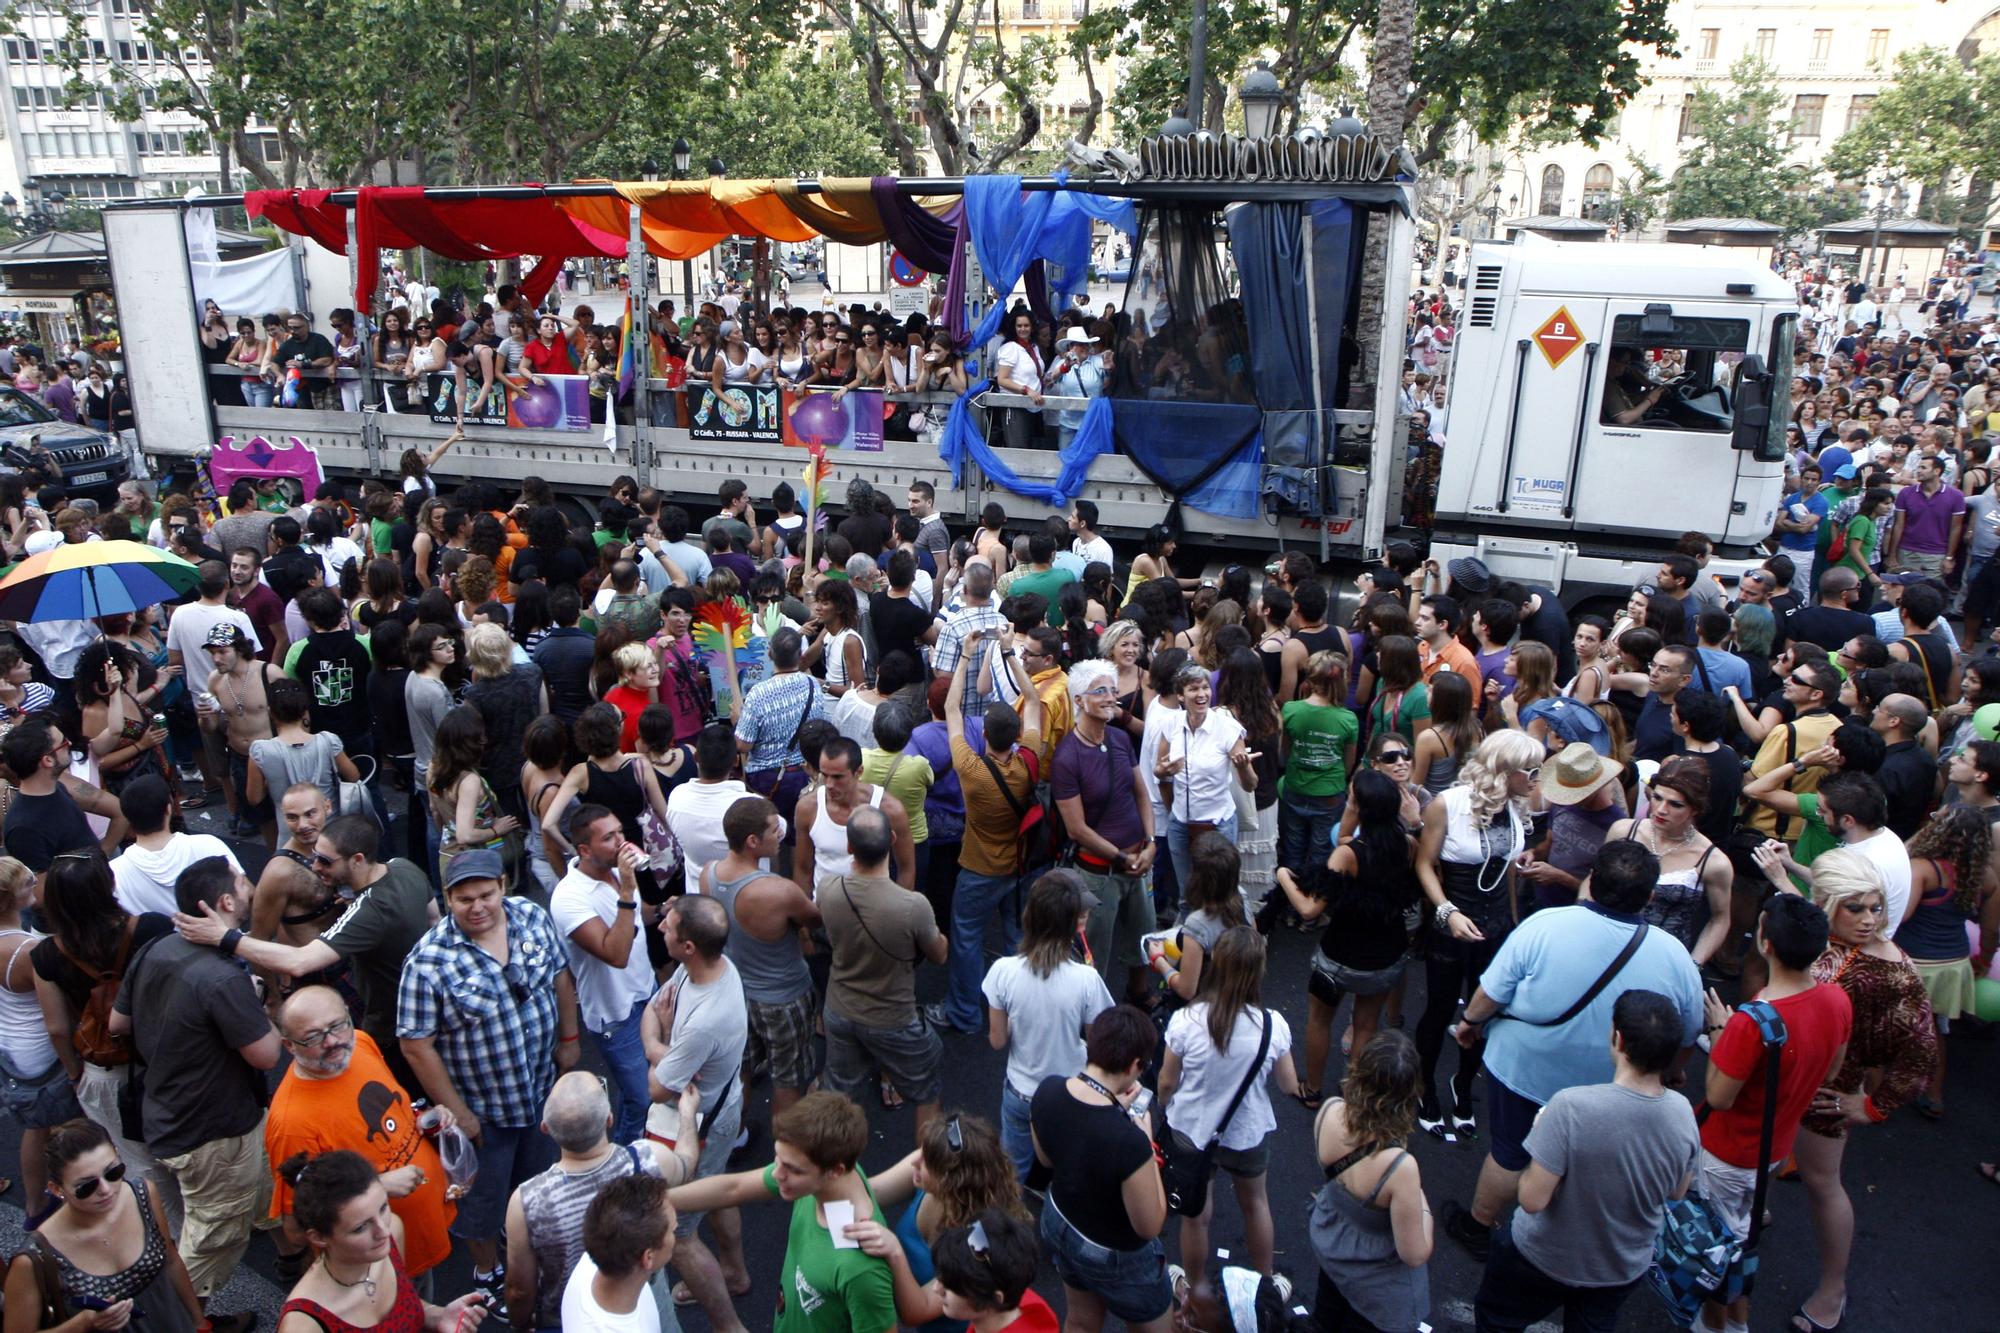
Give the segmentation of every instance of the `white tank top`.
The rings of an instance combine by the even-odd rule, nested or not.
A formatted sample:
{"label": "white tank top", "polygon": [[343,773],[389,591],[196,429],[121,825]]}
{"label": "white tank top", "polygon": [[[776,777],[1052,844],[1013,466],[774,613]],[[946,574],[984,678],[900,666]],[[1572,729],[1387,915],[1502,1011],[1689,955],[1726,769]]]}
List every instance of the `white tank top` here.
{"label": "white tank top", "polygon": [[[47,1071],[58,1059],[50,1041],[37,995],[32,991],[24,994],[0,988],[0,1047],[16,1074],[23,1078],[31,1079]],[[7,980],[12,982],[15,969],[32,967],[26,960],[31,946],[19,948],[8,964]],[[44,937],[33,932],[18,929],[0,931],[0,939],[19,936],[38,942]]]}
{"label": "white tank top", "polygon": [[[851,854],[848,849],[846,825],[834,822],[830,814],[826,794],[822,790],[817,803],[817,810],[810,832],[815,852],[815,878],[852,874],[853,866]],[[876,783],[867,803],[878,810],[887,789]]]}

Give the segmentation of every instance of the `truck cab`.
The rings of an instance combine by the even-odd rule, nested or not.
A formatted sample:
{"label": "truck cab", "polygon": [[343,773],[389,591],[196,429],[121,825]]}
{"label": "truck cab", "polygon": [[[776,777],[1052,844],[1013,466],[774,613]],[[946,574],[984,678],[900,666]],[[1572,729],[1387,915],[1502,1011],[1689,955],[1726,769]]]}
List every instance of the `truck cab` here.
{"label": "truck cab", "polygon": [[1452,397],[1435,506],[1434,546],[1439,559],[1476,553],[1500,574],[1548,583],[1571,605],[1600,595],[1622,597],[1686,531],[1704,532],[1718,548],[1710,570],[1728,581],[1762,557],[1755,546],[1770,534],[1782,488],[1790,374],[1798,317],[1795,293],[1753,255],[1713,247],[1543,242],[1474,245],[1468,265],[1466,303],[1449,373]]}

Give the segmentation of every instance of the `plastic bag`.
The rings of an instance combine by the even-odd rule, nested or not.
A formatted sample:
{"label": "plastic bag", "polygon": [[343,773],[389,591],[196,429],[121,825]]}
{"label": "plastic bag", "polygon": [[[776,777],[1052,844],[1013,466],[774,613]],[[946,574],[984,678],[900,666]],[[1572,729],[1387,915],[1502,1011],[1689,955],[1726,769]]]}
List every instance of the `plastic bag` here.
{"label": "plastic bag", "polygon": [[437,1145],[449,1182],[445,1197],[454,1200],[464,1197],[469,1192],[478,1172],[477,1150],[467,1135],[458,1126],[454,1125],[439,1132]]}

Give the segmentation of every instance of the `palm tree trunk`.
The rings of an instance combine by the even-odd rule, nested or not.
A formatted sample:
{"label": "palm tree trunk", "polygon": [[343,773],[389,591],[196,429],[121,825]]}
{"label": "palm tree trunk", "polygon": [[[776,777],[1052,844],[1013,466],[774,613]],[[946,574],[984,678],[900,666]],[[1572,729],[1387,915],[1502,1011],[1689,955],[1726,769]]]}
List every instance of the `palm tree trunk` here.
{"label": "palm tree trunk", "polygon": [[[1372,48],[1367,103],[1370,133],[1394,149],[1400,147],[1404,138],[1415,19],[1415,0],[1380,0]],[[1364,407],[1372,400],[1373,386],[1381,373],[1394,373],[1399,367],[1380,366],[1384,322],[1390,313],[1383,310],[1388,264],[1386,225],[1371,226],[1366,239],[1358,336],[1361,353],[1360,372],[1351,391],[1352,406]],[[1389,423],[1377,423],[1377,430],[1389,429]]]}

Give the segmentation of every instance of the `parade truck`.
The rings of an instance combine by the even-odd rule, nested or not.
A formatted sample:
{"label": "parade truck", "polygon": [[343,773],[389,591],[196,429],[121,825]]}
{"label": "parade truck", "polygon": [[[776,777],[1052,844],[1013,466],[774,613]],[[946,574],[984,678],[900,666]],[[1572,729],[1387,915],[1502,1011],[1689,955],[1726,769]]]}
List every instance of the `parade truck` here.
{"label": "parade truck", "polygon": [[[725,480],[741,480],[761,506],[781,481],[800,488],[807,452],[825,451],[834,505],[856,477],[899,499],[913,481],[932,484],[942,516],[966,526],[997,502],[1017,532],[1082,498],[1096,502],[1101,530],[1130,539],[1163,522],[1178,533],[1183,560],[1256,560],[1302,548],[1334,570],[1362,568],[1400,538],[1556,587],[1571,604],[1628,585],[1690,528],[1716,539],[1725,578],[1768,530],[1779,496],[1791,300],[1754,262],[1696,247],[1479,245],[1472,255],[1443,431],[1417,432],[1401,401],[1415,228],[1409,156],[1363,134],[1315,139],[1153,139],[1079,177],[729,181],[293,191],[113,202],[103,217],[143,450],[159,469],[206,470],[216,449],[311,447],[327,475],[395,479],[407,449],[429,454],[464,419],[465,436],[432,469],[441,483],[547,481],[574,517],[588,522],[615,476],[630,475],[705,518]],[[542,301],[565,259],[624,258],[630,292],[594,294],[595,320],[642,330],[662,296],[688,312],[677,263],[737,236],[891,246],[894,281],[945,291],[937,318],[964,351],[971,387],[962,394],[851,392],[712,382],[657,354],[622,365],[611,423],[591,423],[586,385],[557,376],[489,385],[460,369],[408,386],[379,379],[368,357],[340,372],[352,411],[306,367],[281,407],[229,406],[239,369],[209,363],[196,331],[205,298],[244,290],[245,277],[192,250],[215,209],[236,206],[292,235],[296,299],[322,333],[337,306],[383,315],[385,256],[420,246],[451,260],[520,261],[527,301]],[[1000,390],[993,372],[1017,292],[1045,317],[1088,299],[1089,258],[1110,234],[1133,258],[1111,315],[1111,341],[1063,351],[1099,359],[1088,396],[1031,398]],[[1672,384],[1658,410],[1630,423],[1600,420],[1612,357],[1625,375]],[[230,320],[257,311],[216,296]],[[832,303],[794,290],[794,306]]]}

